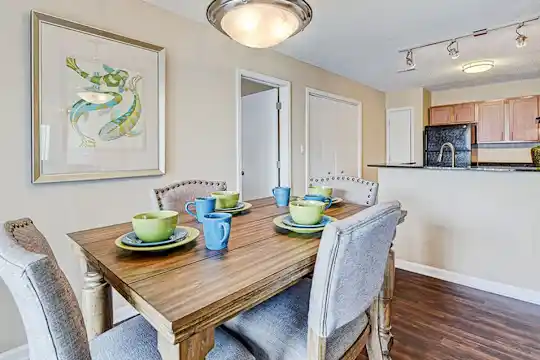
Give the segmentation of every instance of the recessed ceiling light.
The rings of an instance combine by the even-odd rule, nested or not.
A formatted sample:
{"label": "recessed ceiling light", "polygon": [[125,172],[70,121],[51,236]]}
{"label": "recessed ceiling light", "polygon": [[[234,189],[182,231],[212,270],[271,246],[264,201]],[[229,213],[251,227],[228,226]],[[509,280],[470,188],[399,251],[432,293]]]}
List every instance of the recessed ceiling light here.
{"label": "recessed ceiling light", "polygon": [[490,60],[483,60],[479,61],[476,61],[468,63],[462,65],[462,71],[469,74],[472,74],[484,72],[491,70],[494,66],[494,61]]}

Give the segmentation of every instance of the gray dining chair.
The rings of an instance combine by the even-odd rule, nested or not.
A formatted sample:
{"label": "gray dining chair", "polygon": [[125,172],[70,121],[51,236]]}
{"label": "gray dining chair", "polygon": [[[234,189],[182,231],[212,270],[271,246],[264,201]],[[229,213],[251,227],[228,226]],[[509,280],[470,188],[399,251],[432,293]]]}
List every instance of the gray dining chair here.
{"label": "gray dining chair", "polygon": [[368,341],[369,336],[379,336],[371,333],[370,321],[367,314],[374,300],[378,295],[383,283],[387,259],[396,227],[401,216],[401,206],[399,202],[390,202],[373,206],[351,217],[327,225],[323,233],[316,261],[313,279],[305,279],[276,296],[225,323],[226,327],[235,333],[258,360],[319,360],[356,359],[367,343],[369,354],[377,354],[372,347],[377,341]]}
{"label": "gray dining chair", "polygon": [[[157,348],[157,334],[151,325],[141,316],[137,316],[120,324],[89,342],[79,306],[73,291],[57,263],[50,247],[45,238],[28,218],[4,223],[5,232],[0,231],[0,276],[11,291],[22,317],[28,340],[30,360],[162,360]],[[217,328],[215,334],[215,346],[205,359],[219,360],[228,359],[232,360],[241,359],[254,360],[253,355],[223,328]]]}
{"label": "gray dining chair", "polygon": [[156,210],[173,210],[179,212],[185,212],[185,203],[193,200],[197,197],[202,197],[210,195],[210,193],[217,191],[223,191],[227,190],[227,186],[226,182],[222,181],[194,180],[183,180],[185,181],[176,182],[162,188],[154,189],[151,192],[151,198],[153,206]]}
{"label": "gray dining chair", "polygon": [[330,186],[334,188],[333,196],[342,198],[347,201],[360,205],[371,206],[377,203],[379,183],[368,181],[357,177],[341,175],[343,176],[331,176],[315,178],[310,178],[309,185],[312,186],[323,185]]}

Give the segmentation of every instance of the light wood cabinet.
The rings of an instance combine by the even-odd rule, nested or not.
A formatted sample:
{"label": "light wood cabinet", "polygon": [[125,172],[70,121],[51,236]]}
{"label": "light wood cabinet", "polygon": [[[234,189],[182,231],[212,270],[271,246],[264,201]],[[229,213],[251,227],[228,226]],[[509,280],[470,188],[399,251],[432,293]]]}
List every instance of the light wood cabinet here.
{"label": "light wood cabinet", "polygon": [[505,120],[504,101],[495,101],[493,102],[484,102],[478,104],[478,129],[477,139],[479,143],[484,142],[488,142],[505,141]]}
{"label": "light wood cabinet", "polygon": [[454,115],[453,122],[457,124],[468,123],[475,123],[475,103],[466,103],[462,104],[454,105]]}
{"label": "light wood cabinet", "polygon": [[539,115],[539,102],[538,97],[526,97],[528,98],[513,99],[509,100],[509,115],[510,141],[539,141],[538,121],[536,119]]}
{"label": "light wood cabinet", "polygon": [[430,125],[447,125],[453,123],[453,110],[454,112],[453,106],[441,106],[439,107],[432,107],[430,110]]}
{"label": "light wood cabinet", "polygon": [[476,121],[475,116],[475,103],[467,103],[454,105],[432,107],[430,110],[430,119],[429,123],[433,126],[442,125],[447,125],[468,123],[472,123]]}

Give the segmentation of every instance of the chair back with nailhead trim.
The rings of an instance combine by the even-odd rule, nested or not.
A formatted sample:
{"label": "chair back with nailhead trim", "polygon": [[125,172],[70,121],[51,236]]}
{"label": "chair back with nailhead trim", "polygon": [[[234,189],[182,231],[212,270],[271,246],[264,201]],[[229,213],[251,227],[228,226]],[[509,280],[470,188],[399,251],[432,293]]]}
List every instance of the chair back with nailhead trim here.
{"label": "chair back with nailhead trim", "polygon": [[310,178],[310,186],[326,185],[334,188],[333,196],[342,198],[346,201],[365,206],[371,206],[377,203],[378,192],[379,184],[375,182],[371,182],[357,177],[347,176],[327,176],[329,177]]}
{"label": "chair back with nailhead trim", "polygon": [[209,196],[212,192],[219,191],[223,191],[227,190],[226,182],[222,181],[192,180],[187,180],[174,183],[162,188],[151,190],[151,197],[155,209],[160,210],[172,210],[180,213],[185,212],[185,203],[199,197]]}

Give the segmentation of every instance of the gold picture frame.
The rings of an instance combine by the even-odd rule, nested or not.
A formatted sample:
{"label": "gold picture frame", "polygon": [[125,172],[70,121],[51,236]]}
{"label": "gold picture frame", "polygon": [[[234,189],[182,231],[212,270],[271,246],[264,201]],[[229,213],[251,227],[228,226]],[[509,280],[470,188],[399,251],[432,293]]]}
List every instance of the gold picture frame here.
{"label": "gold picture frame", "polygon": [[[31,18],[32,95],[32,183],[46,183],[110,179],[165,175],[165,48],[78,23],[35,11],[31,11]],[[65,134],[76,129],[81,136],[91,137],[82,134],[70,114],[74,107],[66,109],[62,116],[56,115],[51,117],[49,109],[54,101],[50,101],[45,107],[43,103],[44,94],[52,94],[51,90],[43,87],[51,85],[52,81],[47,84],[43,77],[44,72],[43,65],[44,50],[43,46],[44,38],[53,34],[60,34],[60,31],[76,32],[65,36],[92,37],[102,44],[118,47],[125,46],[126,50],[132,54],[139,51],[143,51],[148,65],[150,91],[147,91],[148,98],[151,99],[151,106],[144,107],[140,105],[142,96],[137,89],[137,82],[144,77],[137,75],[131,78],[123,77],[122,85],[118,85],[117,92],[124,94],[124,107],[131,105],[128,109],[139,116],[136,120],[130,119],[126,116],[126,112],[114,119],[112,113],[110,122],[114,121],[117,126],[121,119],[126,119],[134,123],[128,133],[124,125],[115,127],[115,135],[103,140],[103,144],[108,145],[114,140],[118,143],[128,143],[127,139],[137,135],[134,130],[138,126],[148,126],[151,121],[152,127],[151,136],[144,133],[144,140],[140,140],[141,146],[148,154],[144,153],[144,157],[138,155],[144,150],[138,150],[127,162],[126,149],[117,150],[118,156],[115,160],[117,164],[129,164],[130,168],[122,169],[114,169],[114,162],[103,167],[99,163],[100,159],[109,159],[115,156],[115,150],[100,150],[99,157],[95,157],[94,163],[86,169],[80,164],[73,165],[68,162],[62,163],[62,156],[69,160],[69,148],[64,144],[63,150],[57,151],[58,172],[54,171],[54,166],[48,163],[56,163],[50,160],[50,146],[51,142],[49,125],[44,125],[49,119],[58,129],[62,125],[61,131],[57,131],[58,134]],[[105,93],[100,87],[108,87],[110,83],[103,84],[103,78],[108,75],[107,71],[97,82],[97,75],[91,76],[91,73],[82,71],[77,67],[77,74],[70,72],[71,76],[95,87],[96,94]],[[92,154],[99,154],[93,138],[89,146],[83,141],[80,145],[81,149],[75,148],[74,153],[85,161],[92,161]],[[138,157],[148,159],[145,168],[136,168]],[[131,88],[132,103],[125,100]],[[60,48],[69,46],[57,39]],[[131,80],[132,88],[123,85]],[[59,136],[55,136],[60,141],[69,142]],[[100,131],[99,136],[104,138],[105,131]],[[116,70],[103,64],[104,69]],[[91,102],[87,102],[84,104],[99,107]],[[143,112],[149,108],[151,109],[150,114]],[[56,66],[66,72],[65,67]],[[46,135],[41,131],[47,128]],[[63,101],[66,97],[58,96]],[[89,110],[84,115],[88,118]],[[72,133],[72,138],[78,134]],[[107,155],[106,151],[109,151],[111,155]],[[55,149],[60,148],[54,144]],[[83,75],[87,78],[80,79]],[[56,67],[53,71],[59,71]],[[62,121],[66,120],[66,126]],[[153,60],[155,54],[155,65]],[[72,171],[67,169],[78,169]],[[73,61],[75,67],[77,63]],[[133,80],[136,76],[138,80]],[[94,169],[104,169],[98,171]]]}

